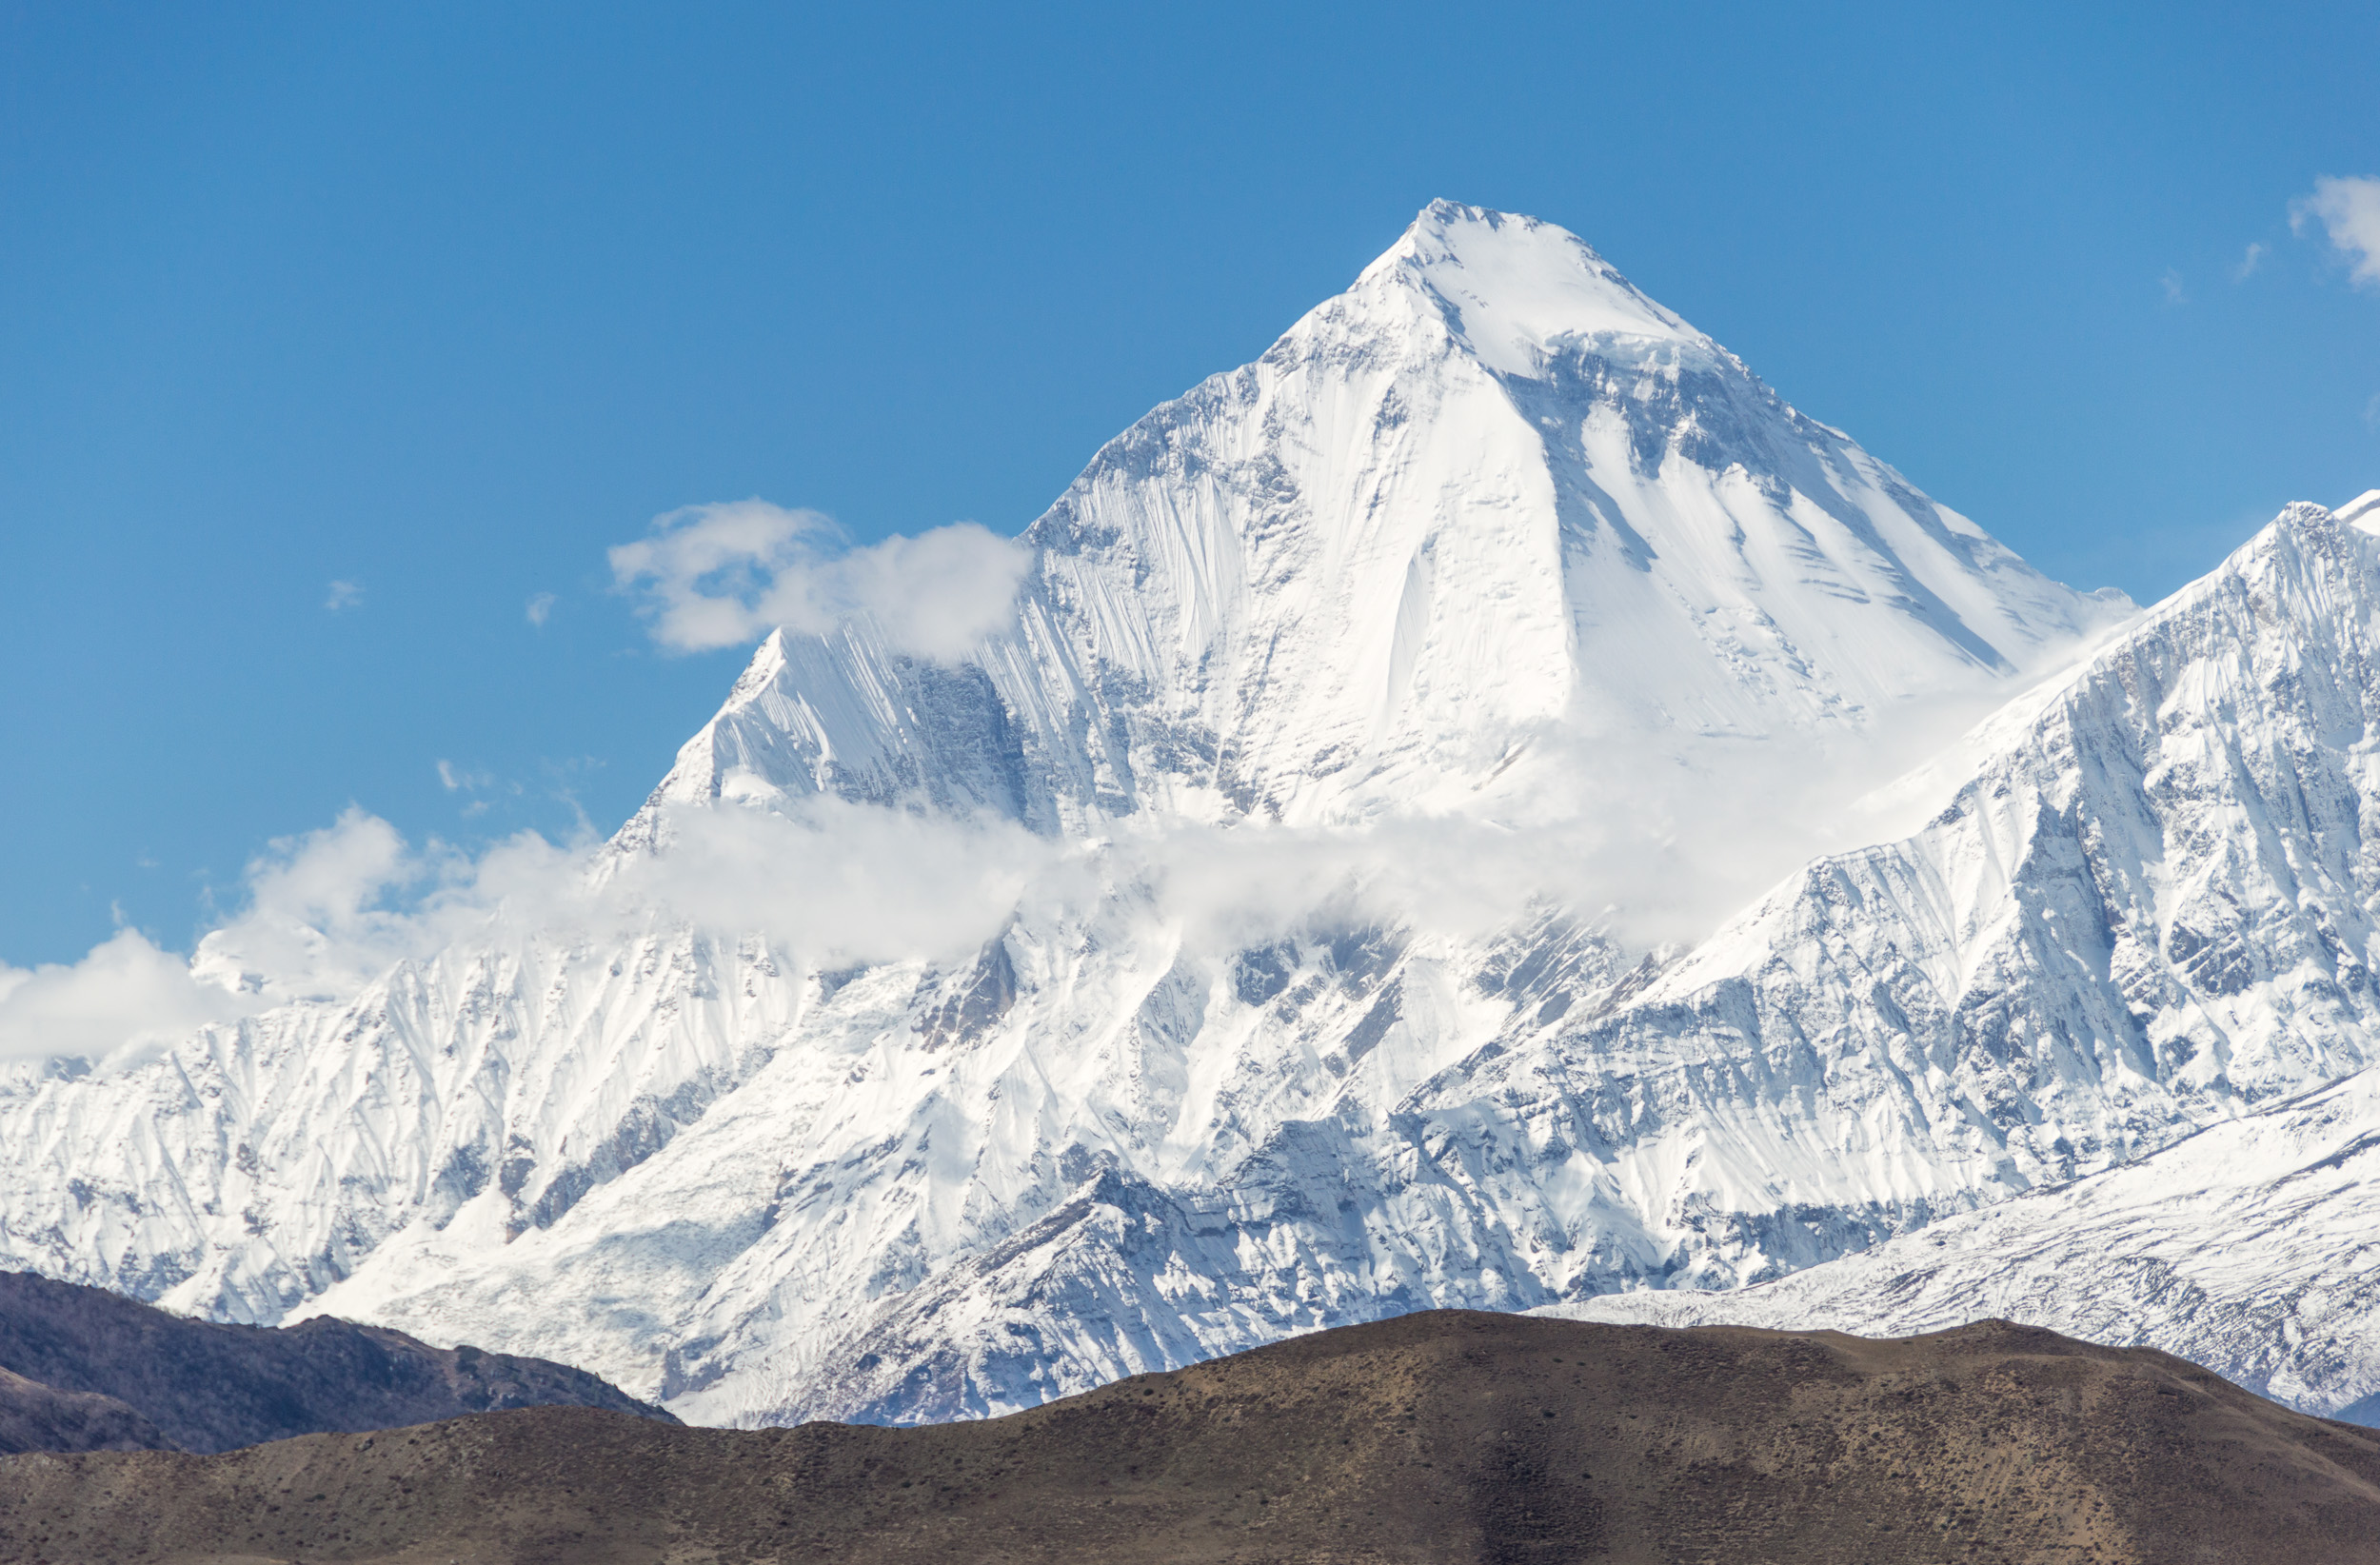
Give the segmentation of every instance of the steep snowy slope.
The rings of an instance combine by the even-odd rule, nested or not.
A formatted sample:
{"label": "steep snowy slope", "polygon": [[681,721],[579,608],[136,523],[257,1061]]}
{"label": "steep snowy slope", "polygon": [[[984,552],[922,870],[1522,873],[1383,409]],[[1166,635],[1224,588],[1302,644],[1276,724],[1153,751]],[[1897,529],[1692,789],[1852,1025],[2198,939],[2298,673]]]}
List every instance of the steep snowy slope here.
{"label": "steep snowy slope", "polygon": [[[2058,588],[1766,387],[1557,228],[1444,205],[1251,367],[1211,381],[1121,436],[1026,536],[1036,554],[1014,625],[955,667],[903,657],[871,625],[770,641],[606,861],[606,874],[684,851],[694,821],[802,812],[818,797],[1030,826],[1050,850],[1007,920],[969,957],[851,962],[780,938],[650,921],[589,933],[510,919],[335,1002],[294,1004],[204,1033],[136,1071],[13,1081],[0,1104],[0,1259],[215,1315],[267,1322],[319,1309],[585,1365],[696,1420],[978,1412],[1326,1324],[1436,1303],[1524,1307],[1633,1284],[1751,1282],[2165,1142],[2367,1060],[2369,885],[2359,858],[2372,545],[2310,508],[1958,752],[1974,759],[1844,820],[1940,819],[1894,846],[1823,859],[1693,954],[1645,956],[1647,935],[1697,934],[1842,825],[1813,829],[1806,799],[1873,789],[1910,751],[2019,696],[2124,608]],[[1453,917],[1413,860],[1494,858],[1493,843],[1536,872],[1494,928]],[[1308,853],[1325,866],[1304,886],[1219,917],[1210,890]]]}
{"label": "steep snowy slope", "polygon": [[[1614,1008],[1529,1050],[1462,1066],[1460,1091],[1567,1118],[1620,1078],[1661,1066],[1708,1073],[1688,1118],[1696,1137],[1714,1139],[1740,1103],[1763,1105],[1694,1181],[1714,1200],[1769,1190],[1776,1213],[1861,1179],[1919,1205],[1983,1184],[2017,1189],[2126,1158],[2198,1124],[2357,1070],[2373,1060],[2380,846],[2369,839],[2379,703],[2380,544],[2316,505],[2295,505],[2211,576],[2160,605],[2064,683],[2016,702],[1974,738],[1985,758],[1927,827],[1906,841],[1818,860]],[[1761,1238],[1747,1234],[1744,1258],[1714,1281],[1757,1278]]]}
{"label": "steep snowy slope", "polygon": [[1546,1313],[1578,1318],[1659,1324],[1728,1323],[1881,1336],[1932,1331],[1993,1317],[2043,1326],[2110,1345],[2155,1347],[2210,1367],[2231,1380],[2308,1412],[2380,1426],[2380,1075],[2369,1070],[2213,1128],[2131,1164],[1973,1212],[1774,1282],[1732,1293],[1636,1292],[1546,1307]]}

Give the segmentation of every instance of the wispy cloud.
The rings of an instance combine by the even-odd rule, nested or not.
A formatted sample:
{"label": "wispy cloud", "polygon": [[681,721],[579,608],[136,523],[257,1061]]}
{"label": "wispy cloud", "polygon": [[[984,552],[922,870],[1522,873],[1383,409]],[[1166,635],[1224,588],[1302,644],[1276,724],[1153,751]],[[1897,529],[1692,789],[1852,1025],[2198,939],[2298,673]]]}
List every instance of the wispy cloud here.
{"label": "wispy cloud", "polygon": [[2369,428],[2380,433],[2380,394],[2374,394],[2366,404],[2363,412],[2363,421]]}
{"label": "wispy cloud", "polygon": [[540,592],[529,598],[525,606],[525,618],[532,626],[543,628],[547,622],[557,600],[556,595],[550,592]]}
{"label": "wispy cloud", "polygon": [[855,616],[868,618],[898,649],[941,661],[960,658],[1008,620],[1030,556],[1023,546],[969,522],[856,547],[839,525],[823,514],[751,501],[687,507],[657,518],[647,537],[608,551],[616,585],[635,596],[654,642],[673,652],[700,651],[751,642],[778,625],[803,634],[823,634]]}
{"label": "wispy cloud", "polygon": [[2231,269],[2234,282],[2244,282],[2258,270],[2264,258],[2268,252],[2267,247],[2260,242],[2251,242],[2247,246],[2241,261]]}
{"label": "wispy cloud", "polygon": [[2350,279],[2355,285],[2380,287],[2380,176],[2339,177],[2326,176],[2316,179],[2313,192],[2291,203],[2291,230],[2302,235],[2311,221],[2319,221],[2330,245],[2350,259]]}
{"label": "wispy cloud", "polygon": [[[442,757],[434,765],[446,791],[470,796],[493,792],[519,795],[523,790],[518,782],[506,784],[490,771],[462,767]],[[486,814],[491,807],[491,801],[484,797],[469,797],[459,811],[464,818],[470,819]]]}
{"label": "wispy cloud", "polygon": [[2160,280],[2164,295],[2164,302],[2169,307],[2188,304],[2189,298],[2183,279],[2176,269],[2168,268]]}
{"label": "wispy cloud", "polygon": [[327,610],[336,613],[361,606],[364,597],[364,590],[360,583],[345,579],[331,581],[324,606]]}
{"label": "wispy cloud", "polygon": [[[79,1057],[99,1063],[138,1059],[209,1023],[228,1021],[292,1000],[348,996],[403,956],[419,952],[419,941],[444,915],[438,892],[453,882],[476,882],[484,870],[498,873],[522,851],[507,843],[474,866],[438,844],[414,854],[389,823],[351,807],[327,829],[275,842],[246,868],[246,907],[217,925],[187,959],[161,948],[136,929],[123,928],[78,961],[18,969],[0,962],[0,1058]],[[390,905],[394,893],[426,882],[432,893],[406,911]]]}

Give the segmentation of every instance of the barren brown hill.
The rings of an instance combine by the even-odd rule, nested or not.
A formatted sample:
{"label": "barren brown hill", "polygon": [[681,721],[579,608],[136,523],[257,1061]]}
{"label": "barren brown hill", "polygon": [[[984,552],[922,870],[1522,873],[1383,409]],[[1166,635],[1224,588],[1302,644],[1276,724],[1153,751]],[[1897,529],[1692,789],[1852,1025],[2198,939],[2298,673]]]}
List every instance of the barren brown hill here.
{"label": "barren brown hill", "polygon": [[158,1452],[15,1456],[0,1464],[0,1558],[33,1561],[707,1562],[1655,1562],[2219,1561],[2380,1563],[2380,1432],[2305,1417],[2156,1352],[2104,1349],[1998,1322],[1898,1342],[1723,1328],[1673,1331],[1447,1311],[1326,1332],[994,1420],[912,1429],[823,1425],[748,1432],[675,1428],[595,1410],[547,1409],[494,1414],[371,1436],[319,1435],[209,1457]]}

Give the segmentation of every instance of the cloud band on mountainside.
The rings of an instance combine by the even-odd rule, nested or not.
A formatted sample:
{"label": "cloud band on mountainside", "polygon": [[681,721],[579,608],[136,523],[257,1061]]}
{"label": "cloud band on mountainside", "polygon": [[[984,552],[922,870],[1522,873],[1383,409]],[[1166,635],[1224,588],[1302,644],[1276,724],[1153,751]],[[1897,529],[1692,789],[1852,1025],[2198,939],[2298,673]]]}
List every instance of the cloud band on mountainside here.
{"label": "cloud band on mountainside", "polygon": [[962,961],[1014,921],[1057,917],[1121,894],[1175,930],[1184,956],[1216,959],[1289,935],[1397,925],[1422,935],[1480,936],[1513,924],[1535,907],[1560,906],[1633,950],[1700,936],[1814,854],[1912,828],[1932,800],[1914,796],[1894,810],[1906,820],[1821,806],[1841,779],[1821,754],[1783,745],[1755,745],[1739,771],[1705,774],[1606,740],[1564,763],[1580,776],[1613,770],[1663,783],[1561,819],[1517,820],[1413,813],[1337,825],[1116,822],[1101,839],[1047,837],[1004,819],[943,817],[825,797],[672,808],[662,820],[658,852],[630,852],[590,840],[561,846],[526,831],[473,856],[437,841],[414,847],[386,821],[350,806],[330,827],[276,842],[247,868],[245,905],[205,934],[186,960],[126,929],[75,963],[0,971],[0,1060],[80,1057],[100,1065],[129,1066],[204,1026],[297,1001],[347,1000],[400,961],[530,941],[601,951],[672,928],[763,941],[821,968],[896,961]]}
{"label": "cloud band on mountainside", "polygon": [[45,963],[27,970],[0,964],[0,1059],[62,1057],[100,1060],[129,1048],[143,1051],[169,1043],[208,1021],[228,1020],[244,1008],[239,998],[195,981],[187,960],[157,947],[137,930],[122,929],[75,963]]}

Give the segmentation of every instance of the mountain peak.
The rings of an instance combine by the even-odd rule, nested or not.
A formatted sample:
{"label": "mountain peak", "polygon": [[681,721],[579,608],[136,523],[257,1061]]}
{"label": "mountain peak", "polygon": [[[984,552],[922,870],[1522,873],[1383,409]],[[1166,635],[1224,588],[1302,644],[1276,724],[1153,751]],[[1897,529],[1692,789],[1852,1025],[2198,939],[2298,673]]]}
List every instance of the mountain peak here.
{"label": "mountain peak", "polygon": [[1532,376],[1562,343],[1625,337],[1709,347],[1709,339],[1636,287],[1581,239],[1567,230],[1534,217],[1440,200],[1423,208],[1397,244],[1364,270],[1357,288],[1402,287],[1423,294],[1491,369]]}

